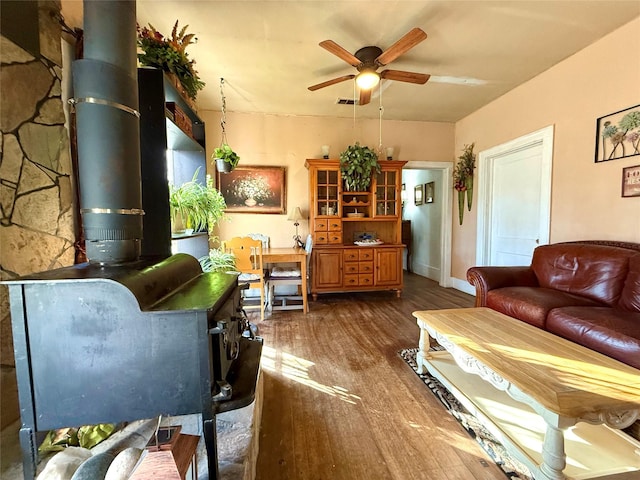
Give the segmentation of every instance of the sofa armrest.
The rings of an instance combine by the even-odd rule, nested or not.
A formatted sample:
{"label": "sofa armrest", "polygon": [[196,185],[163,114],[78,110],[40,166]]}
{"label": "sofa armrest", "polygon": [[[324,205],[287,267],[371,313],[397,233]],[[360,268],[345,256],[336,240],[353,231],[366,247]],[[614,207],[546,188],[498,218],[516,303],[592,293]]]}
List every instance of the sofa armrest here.
{"label": "sofa armrest", "polygon": [[494,289],[512,286],[531,286],[535,287],[539,285],[536,277],[530,266],[509,266],[505,267],[489,266],[483,267],[473,267],[467,270],[467,281],[476,288],[476,298],[475,307],[481,307],[486,306],[488,292]]}

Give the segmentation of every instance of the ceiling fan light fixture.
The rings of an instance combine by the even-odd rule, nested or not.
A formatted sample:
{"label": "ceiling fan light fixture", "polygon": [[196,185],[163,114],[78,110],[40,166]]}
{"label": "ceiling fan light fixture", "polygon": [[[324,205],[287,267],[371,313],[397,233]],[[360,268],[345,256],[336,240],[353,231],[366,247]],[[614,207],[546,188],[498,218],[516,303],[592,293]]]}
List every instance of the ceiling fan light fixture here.
{"label": "ceiling fan light fixture", "polygon": [[361,89],[368,90],[373,88],[380,82],[380,77],[378,73],[372,70],[363,70],[357,75],[355,80],[357,85]]}

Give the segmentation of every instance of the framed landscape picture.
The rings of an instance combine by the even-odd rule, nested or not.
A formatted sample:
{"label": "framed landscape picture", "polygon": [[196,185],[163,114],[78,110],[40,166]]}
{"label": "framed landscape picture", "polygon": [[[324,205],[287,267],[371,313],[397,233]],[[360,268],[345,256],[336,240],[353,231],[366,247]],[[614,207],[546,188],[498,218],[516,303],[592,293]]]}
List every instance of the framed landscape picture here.
{"label": "framed landscape picture", "polygon": [[286,167],[274,166],[239,166],[229,173],[217,173],[217,185],[227,204],[226,213],[253,213],[282,214],[286,213]]}
{"label": "framed landscape picture", "polygon": [[595,163],[640,155],[640,105],[639,105],[601,117],[597,119],[596,144]]}

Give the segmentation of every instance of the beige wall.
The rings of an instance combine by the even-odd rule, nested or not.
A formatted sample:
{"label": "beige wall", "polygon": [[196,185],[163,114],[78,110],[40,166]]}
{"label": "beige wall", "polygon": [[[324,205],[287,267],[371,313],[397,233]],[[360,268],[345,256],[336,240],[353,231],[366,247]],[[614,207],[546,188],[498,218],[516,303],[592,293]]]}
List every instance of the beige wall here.
{"label": "beige wall", "polygon": [[[321,158],[321,145],[329,144],[331,158],[338,158],[340,152],[357,140],[375,149],[379,142],[379,120],[356,120],[355,130],[352,118],[305,117],[259,114],[226,113],[227,138],[230,145],[241,156],[241,165],[283,165],[287,167],[287,213],[300,205],[304,215],[308,217],[309,199],[307,170],[304,165],[307,158]],[[453,154],[454,125],[445,123],[389,121],[385,120],[383,124],[383,145],[395,147],[395,158],[399,160],[450,161]],[[291,247],[295,229],[292,223],[287,221],[287,215],[249,214],[228,214],[229,221],[221,223],[219,235],[222,239],[249,233],[263,233],[271,236],[271,245],[275,247]],[[213,150],[220,142],[220,112],[199,111],[206,126],[207,150],[209,158]],[[300,235],[306,236],[309,231],[308,221],[303,221],[299,227]],[[209,160],[207,172],[214,174],[215,168]]]}
{"label": "beige wall", "polygon": [[[594,164],[596,118],[640,104],[640,17],[636,19],[533,79],[465,118],[456,124],[455,157],[460,155],[464,144],[476,143],[476,153],[550,125],[555,127],[554,142],[550,242],[584,239],[610,239],[640,242],[640,197],[621,199],[621,175],[623,167],[640,164],[640,156]],[[460,226],[454,220],[452,248],[452,277],[465,279],[466,270],[475,263],[477,199],[475,197],[472,212],[465,212],[464,224]],[[457,209],[453,217],[457,220]]]}

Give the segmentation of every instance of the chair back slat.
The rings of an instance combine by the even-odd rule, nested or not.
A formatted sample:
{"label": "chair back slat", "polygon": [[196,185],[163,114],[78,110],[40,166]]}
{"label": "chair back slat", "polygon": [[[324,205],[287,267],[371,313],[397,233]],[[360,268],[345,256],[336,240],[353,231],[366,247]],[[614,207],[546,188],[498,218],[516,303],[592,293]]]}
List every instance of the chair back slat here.
{"label": "chair back slat", "polygon": [[235,237],[222,243],[222,247],[224,251],[231,253],[235,256],[236,269],[242,273],[254,273],[262,275],[263,271],[262,248],[262,242],[259,240],[255,240],[248,237]]}

